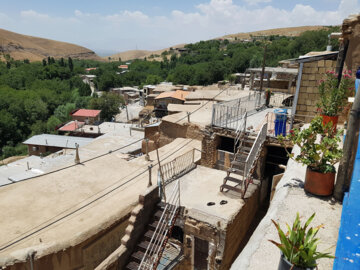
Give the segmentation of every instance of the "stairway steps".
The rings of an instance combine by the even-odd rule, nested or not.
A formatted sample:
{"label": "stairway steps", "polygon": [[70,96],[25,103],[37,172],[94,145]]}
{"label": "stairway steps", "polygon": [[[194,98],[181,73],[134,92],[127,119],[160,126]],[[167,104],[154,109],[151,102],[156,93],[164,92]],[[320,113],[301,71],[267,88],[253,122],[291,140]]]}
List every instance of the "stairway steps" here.
{"label": "stairway steps", "polygon": [[163,210],[157,210],[154,215],[154,216],[156,219],[160,219],[163,213]]}
{"label": "stairway steps", "polygon": [[131,261],[128,265],[127,263],[126,269],[131,270],[138,270],[139,268],[139,264],[133,261]]}
{"label": "stairway steps", "polygon": [[132,254],[131,256],[133,260],[131,261],[135,261],[139,263],[140,263],[143,258],[145,254],[143,251],[138,250],[138,251]]}
{"label": "stairway steps", "polygon": [[224,184],[220,187],[223,189],[226,189],[236,191],[234,192],[242,193],[241,189],[239,188],[234,187],[229,185]]}
{"label": "stairway steps", "polygon": [[[141,249],[145,250],[145,252],[150,243],[149,241],[141,241],[137,246]],[[157,248],[159,247],[159,245],[153,244],[152,244],[151,247],[155,246],[153,247]]]}
{"label": "stairway steps", "polygon": [[227,172],[232,173],[239,175],[240,175],[242,176],[244,172],[244,171],[243,169],[239,169],[234,167],[230,168],[227,170]]}
{"label": "stairway steps", "polygon": [[224,178],[227,182],[228,181],[234,182],[240,184],[244,181],[241,180],[230,176],[228,176]]}
{"label": "stairway steps", "polygon": [[159,237],[159,240],[160,238],[161,240],[160,235],[159,233],[156,233],[152,230],[148,230],[144,235],[144,237],[149,239],[149,240],[151,239],[153,235],[155,234],[155,236],[153,237],[155,238]]}
{"label": "stairway steps", "polygon": [[154,231],[159,224],[159,221],[155,220],[153,222],[149,224],[149,227],[154,229]]}

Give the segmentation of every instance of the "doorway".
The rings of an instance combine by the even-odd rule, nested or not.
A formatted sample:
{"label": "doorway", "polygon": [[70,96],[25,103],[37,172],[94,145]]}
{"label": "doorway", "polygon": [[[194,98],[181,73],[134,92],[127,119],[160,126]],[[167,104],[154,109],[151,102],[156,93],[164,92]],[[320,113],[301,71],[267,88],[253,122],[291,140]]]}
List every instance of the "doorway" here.
{"label": "doorway", "polygon": [[194,270],[207,270],[208,268],[208,262],[209,246],[209,242],[205,240],[200,239],[196,237],[194,237],[195,242],[194,253]]}

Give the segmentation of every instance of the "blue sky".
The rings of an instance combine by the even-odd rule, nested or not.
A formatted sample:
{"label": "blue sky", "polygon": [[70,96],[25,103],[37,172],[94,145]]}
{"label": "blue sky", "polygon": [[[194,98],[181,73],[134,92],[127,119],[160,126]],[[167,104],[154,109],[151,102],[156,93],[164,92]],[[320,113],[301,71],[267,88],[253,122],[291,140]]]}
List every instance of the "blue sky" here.
{"label": "blue sky", "polygon": [[100,1],[70,0],[55,1],[43,0],[0,0],[0,27],[14,32],[69,42],[84,46],[101,54],[110,54],[116,52],[138,48],[151,50],[158,49],[182,43],[193,42],[233,33],[244,32],[273,28],[308,25],[329,25],[340,24],[344,18],[353,13],[360,13],[360,0],[248,0],[184,0],[180,1],[164,0],[104,0]]}

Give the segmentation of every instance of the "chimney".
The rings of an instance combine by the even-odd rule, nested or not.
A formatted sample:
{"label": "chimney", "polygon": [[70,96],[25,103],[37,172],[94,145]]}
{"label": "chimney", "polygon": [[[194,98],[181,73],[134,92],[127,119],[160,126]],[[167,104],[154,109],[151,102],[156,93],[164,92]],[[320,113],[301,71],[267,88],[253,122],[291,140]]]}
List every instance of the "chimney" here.
{"label": "chimney", "polygon": [[76,143],[75,142],[76,149],[75,164],[80,164],[79,151],[79,149],[78,151],[79,145]]}

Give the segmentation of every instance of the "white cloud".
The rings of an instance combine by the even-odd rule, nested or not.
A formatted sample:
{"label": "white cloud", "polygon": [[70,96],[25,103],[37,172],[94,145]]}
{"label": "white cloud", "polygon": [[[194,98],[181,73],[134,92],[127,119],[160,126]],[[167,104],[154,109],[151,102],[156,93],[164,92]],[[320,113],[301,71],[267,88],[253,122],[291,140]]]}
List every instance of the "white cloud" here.
{"label": "white cloud", "polygon": [[43,20],[44,19],[48,19],[50,18],[49,15],[45,14],[42,14],[37,12],[33,10],[24,10],[26,11],[21,11],[20,13],[21,17],[26,18],[35,19],[39,19]]}
{"label": "white cloud", "polygon": [[[360,11],[359,0],[337,0],[339,4],[338,9],[330,11],[318,10],[311,6],[311,2],[307,0],[306,4],[296,4],[290,9],[277,8],[272,6],[270,0],[244,0],[247,4],[236,4],[231,0],[204,0],[204,3],[195,6],[193,11],[189,12],[178,10],[172,10],[168,15],[156,16],[138,10],[132,11],[124,10],[108,14],[90,14],[76,9],[71,17],[55,17],[45,14],[41,14],[33,10],[25,10],[20,13],[20,20],[14,19],[15,23],[9,23],[1,25],[12,25],[11,30],[30,35],[36,35],[74,43],[94,49],[109,50],[146,49],[158,49],[182,43],[191,42],[208,39],[228,34],[275,28],[308,25],[330,25],[341,24],[342,20],[355,11]],[[0,22],[5,21],[4,17],[0,13]],[[260,3],[269,3],[265,5],[254,5]]]}
{"label": "white cloud", "polygon": [[260,3],[269,3],[273,1],[271,0],[245,0],[246,3],[250,5],[256,5]]}

